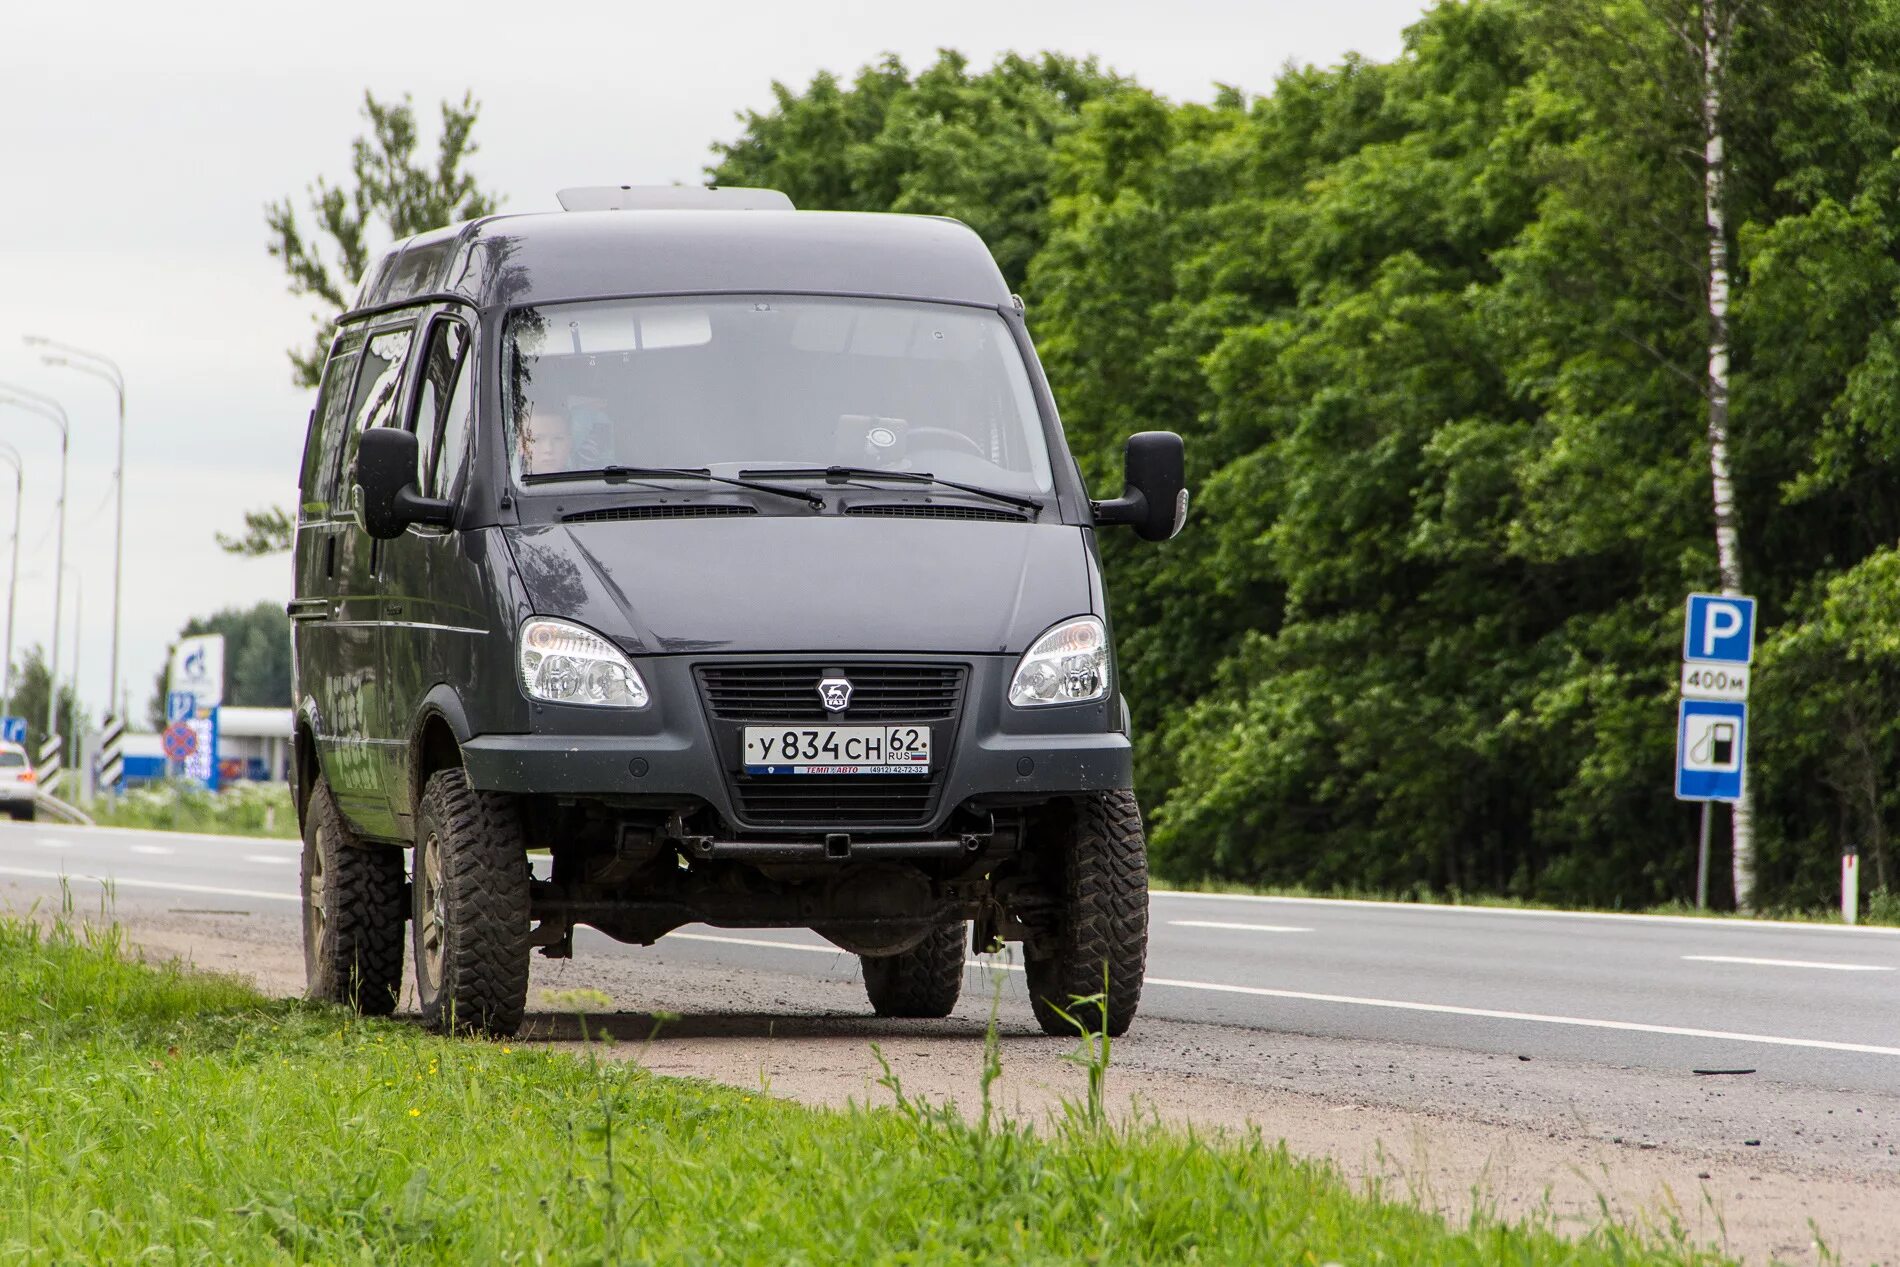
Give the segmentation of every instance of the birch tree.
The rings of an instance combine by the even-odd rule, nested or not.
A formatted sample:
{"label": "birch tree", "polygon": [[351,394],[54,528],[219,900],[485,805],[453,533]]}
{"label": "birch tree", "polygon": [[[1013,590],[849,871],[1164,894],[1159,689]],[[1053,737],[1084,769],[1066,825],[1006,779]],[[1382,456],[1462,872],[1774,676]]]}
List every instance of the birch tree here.
{"label": "birch tree", "polygon": [[[1730,280],[1728,234],[1723,198],[1727,167],[1726,141],[1723,129],[1724,74],[1736,17],[1742,5],[1735,0],[1701,0],[1698,26],[1683,35],[1697,38],[1702,70],[1700,113],[1703,142],[1703,185],[1707,258],[1706,285],[1708,348],[1706,377],[1707,429],[1715,538],[1722,593],[1739,596],[1743,591],[1743,571],[1730,457],[1730,362],[1729,329]],[[1735,906],[1743,911],[1753,908],[1755,885],[1755,859],[1751,792],[1745,779],[1742,798],[1732,805],[1732,868]]]}

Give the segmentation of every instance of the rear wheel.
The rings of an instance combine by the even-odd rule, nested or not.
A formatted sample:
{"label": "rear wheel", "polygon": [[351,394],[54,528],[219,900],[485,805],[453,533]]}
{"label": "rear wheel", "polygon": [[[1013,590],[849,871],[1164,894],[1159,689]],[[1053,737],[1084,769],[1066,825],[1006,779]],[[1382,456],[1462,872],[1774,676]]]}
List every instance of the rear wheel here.
{"label": "rear wheel", "polygon": [[308,998],[347,1005],[367,1015],[389,1015],[395,1008],[401,989],[403,924],[406,917],[404,863],[400,849],[364,845],[343,820],[326,780],[318,778],[304,812],[301,890]]}
{"label": "rear wheel", "polygon": [[1119,790],[1078,799],[1064,837],[1047,842],[1054,853],[1048,874],[1056,899],[1050,919],[1025,948],[1025,971],[1035,1017],[1046,1034],[1073,1037],[1079,1028],[1116,1037],[1125,1032],[1137,1011],[1144,974],[1148,924],[1148,891],[1145,838],[1139,806],[1132,790]]}
{"label": "rear wheel", "polygon": [[518,810],[509,797],[470,789],[463,770],[451,768],[431,775],[419,807],[413,883],[413,941],[419,1004],[425,1024],[440,1031],[478,1031],[501,1036],[513,1034],[523,1022],[529,974],[530,872]]}
{"label": "rear wheel", "polygon": [[876,1015],[888,1017],[941,1018],[949,1015],[958,1001],[964,973],[966,924],[960,921],[934,927],[919,945],[891,956],[860,955],[866,992]]}

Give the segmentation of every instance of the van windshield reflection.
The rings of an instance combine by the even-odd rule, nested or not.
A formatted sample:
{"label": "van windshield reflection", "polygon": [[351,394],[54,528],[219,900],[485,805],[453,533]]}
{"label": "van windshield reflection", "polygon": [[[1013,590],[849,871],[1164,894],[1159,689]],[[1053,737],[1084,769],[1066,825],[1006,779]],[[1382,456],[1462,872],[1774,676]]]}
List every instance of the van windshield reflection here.
{"label": "van windshield reflection", "polygon": [[1008,325],[995,311],[926,302],[769,296],[596,301],[523,307],[510,314],[504,350],[504,419],[516,481],[532,485],[548,476],[623,468],[743,469],[848,467],[971,485],[1019,496],[1050,492],[1050,465],[1026,368]]}

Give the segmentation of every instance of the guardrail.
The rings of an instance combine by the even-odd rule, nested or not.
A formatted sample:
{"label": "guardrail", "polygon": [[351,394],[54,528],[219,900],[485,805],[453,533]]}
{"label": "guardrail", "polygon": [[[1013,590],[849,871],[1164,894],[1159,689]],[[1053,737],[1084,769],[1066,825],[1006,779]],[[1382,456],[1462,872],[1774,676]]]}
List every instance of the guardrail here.
{"label": "guardrail", "polygon": [[35,800],[36,808],[43,812],[50,812],[53,816],[77,825],[96,826],[94,820],[82,810],[60,799],[41,789],[36,795]]}

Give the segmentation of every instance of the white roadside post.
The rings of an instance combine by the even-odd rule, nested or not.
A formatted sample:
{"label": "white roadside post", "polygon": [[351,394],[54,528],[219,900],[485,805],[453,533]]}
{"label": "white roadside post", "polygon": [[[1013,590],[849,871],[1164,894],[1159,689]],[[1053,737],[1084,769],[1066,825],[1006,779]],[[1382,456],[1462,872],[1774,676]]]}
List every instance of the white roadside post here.
{"label": "white roadside post", "polygon": [[1858,914],[1859,860],[1857,846],[1850,844],[1845,850],[1842,860],[1841,907],[1843,923],[1850,925],[1856,924]]}
{"label": "white roadside post", "polygon": [[1696,901],[1698,909],[1706,909],[1712,802],[1739,802],[1743,798],[1748,714],[1747,701],[1754,639],[1755,599],[1738,595],[1691,594],[1686,608],[1676,766],[1676,798],[1702,802],[1697,864]]}

